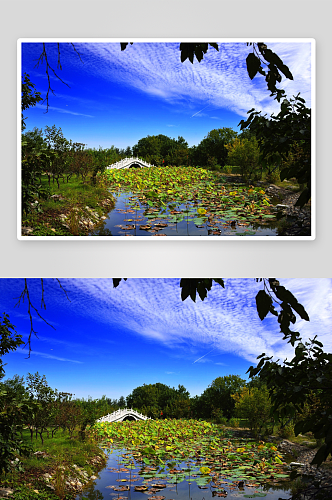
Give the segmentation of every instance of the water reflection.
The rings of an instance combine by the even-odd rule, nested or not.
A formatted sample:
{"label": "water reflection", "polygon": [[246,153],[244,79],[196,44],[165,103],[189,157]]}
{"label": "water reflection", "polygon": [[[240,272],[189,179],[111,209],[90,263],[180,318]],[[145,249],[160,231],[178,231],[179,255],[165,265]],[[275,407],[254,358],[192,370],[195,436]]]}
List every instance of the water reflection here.
{"label": "water reflection", "polygon": [[[123,457],[127,450],[115,449],[111,452],[107,452],[108,460],[105,468],[98,475],[98,479],[89,484],[76,498],[76,500],[100,500],[111,497],[116,500],[211,500],[215,497],[220,497],[232,500],[243,498],[261,498],[265,497],[269,500],[289,500],[292,496],[285,487],[274,485],[261,485],[256,481],[242,481],[239,477],[233,478],[219,475],[218,482],[223,483],[217,487],[212,479],[206,486],[198,486],[195,481],[193,463],[187,462],[176,465],[185,472],[185,479],[177,484],[172,478],[172,484],[166,474],[159,471],[153,471],[154,477],[145,480],[141,475],[142,467],[134,461],[131,467],[123,463]],[[149,488],[143,492],[134,490],[145,484]]]}
{"label": "water reflection", "polygon": [[212,220],[200,221],[197,212],[197,202],[191,201],[185,203],[165,206],[159,209],[154,209],[142,204],[131,192],[122,194],[112,193],[116,200],[115,208],[108,213],[107,218],[90,233],[91,236],[277,236],[276,222],[256,223],[249,225],[244,221],[237,221],[227,220],[220,215]]}

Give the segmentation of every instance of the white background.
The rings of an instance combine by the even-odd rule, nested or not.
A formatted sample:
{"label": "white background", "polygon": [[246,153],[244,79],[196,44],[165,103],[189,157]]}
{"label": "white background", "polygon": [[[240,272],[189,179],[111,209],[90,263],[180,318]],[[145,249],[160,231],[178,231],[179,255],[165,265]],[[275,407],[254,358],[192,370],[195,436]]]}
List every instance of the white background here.
{"label": "white background", "polygon": [[[132,0],[84,1],[80,0],[34,1],[9,0],[2,2],[1,59],[1,158],[0,179],[1,237],[0,277],[248,277],[331,277],[331,186],[332,182],[331,141],[331,41],[330,34],[331,2],[323,0],[281,0],[277,2],[268,0],[232,0],[227,1],[195,0]],[[165,238],[148,238],[144,241],[136,241],[132,238],[126,238],[122,241],[98,241],[98,239],[86,241],[18,241],[16,235],[17,206],[16,83],[16,56],[17,38],[115,38],[180,37],[203,38],[260,37],[262,42],[266,38],[316,38],[316,109],[317,117],[316,134],[316,183],[317,201],[316,240],[310,241],[232,241],[222,238],[211,241],[169,241]]]}

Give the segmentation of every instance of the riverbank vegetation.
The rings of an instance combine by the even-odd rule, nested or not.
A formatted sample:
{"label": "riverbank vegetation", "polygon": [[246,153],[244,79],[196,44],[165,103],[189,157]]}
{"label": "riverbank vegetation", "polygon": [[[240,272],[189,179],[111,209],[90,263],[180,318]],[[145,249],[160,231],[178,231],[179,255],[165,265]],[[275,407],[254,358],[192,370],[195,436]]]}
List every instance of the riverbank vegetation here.
{"label": "riverbank vegetation", "polygon": [[[270,219],[276,221],[278,216],[262,186],[272,183],[282,185],[280,175],[281,163],[262,165],[258,141],[251,132],[245,131],[239,135],[231,129],[226,128],[213,130],[196,146],[189,148],[184,138],[172,139],[161,134],[140,139],[134,147],[120,150],[113,146],[107,149],[86,149],[84,144],[72,142],[64,137],[61,129],[54,126],[22,133],[22,189],[21,210],[23,235],[44,236],[87,236],[99,224],[114,207],[115,201],[111,193],[131,192],[137,199],[136,204],[142,203],[146,208],[146,218],[155,218],[157,209],[167,207],[169,212],[167,221],[171,223],[181,221],[180,205],[194,203],[190,208],[190,216],[198,228],[208,221],[211,234],[220,234],[220,227],[212,222],[228,224],[236,222],[241,226],[253,223],[264,224]],[[107,170],[107,166],[132,155],[156,166],[151,168],[115,170]],[[291,165],[294,158],[290,153],[285,164]],[[293,189],[302,189],[292,177]],[[302,148],[297,144],[297,155]]]}
{"label": "riverbank vegetation", "polygon": [[[290,480],[284,457],[277,449],[278,437],[292,439],[294,435],[294,421],[286,426],[275,425],[270,413],[271,401],[265,386],[257,378],[247,383],[237,375],[216,378],[201,395],[192,398],[184,386],[179,385],[177,390],[160,383],[143,385],[134,389],[129,396],[114,400],[105,396],[99,399],[74,399],[72,394],[60,393],[48,385],[45,376],[40,376],[38,372],[25,378],[17,376],[0,382],[0,396],[2,405],[1,426],[7,433],[0,442],[1,487],[13,492],[11,496],[14,500],[59,499],[71,500],[105,466],[106,457],[101,449],[124,448],[127,453],[121,467],[133,467],[134,461],[142,470],[142,479],[147,482],[151,477],[178,483],[187,480],[188,466],[190,470],[190,481],[196,482],[199,487],[204,487],[210,482],[229,476],[247,486],[265,484],[278,484],[283,480]],[[152,416],[153,420],[110,423],[96,423],[97,419],[120,408],[131,407]],[[275,437],[272,443],[267,436],[273,433]],[[241,429],[252,430],[243,436]],[[186,462],[186,470],[182,470],[182,462]],[[313,439],[309,434],[302,439]]]}

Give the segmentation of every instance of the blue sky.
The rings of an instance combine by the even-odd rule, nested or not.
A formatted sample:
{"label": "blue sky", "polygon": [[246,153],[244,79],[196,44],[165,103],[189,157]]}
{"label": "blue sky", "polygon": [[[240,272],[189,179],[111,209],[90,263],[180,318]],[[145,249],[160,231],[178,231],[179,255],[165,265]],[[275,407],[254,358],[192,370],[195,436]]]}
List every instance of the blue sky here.
{"label": "blue sky", "polygon": [[[61,128],[66,139],[85,143],[89,147],[132,147],[142,136],[163,134],[173,138],[183,136],[190,146],[197,145],[212,129],[228,127],[240,132],[238,125],[240,120],[247,117],[247,111],[252,108],[268,114],[277,113],[280,108],[277,102],[271,98],[263,76],[257,75],[252,82],[247,73],[245,59],[252,50],[245,42],[218,42],[219,52],[211,47],[200,64],[196,59],[192,65],[188,60],[181,64],[179,46],[175,41],[163,42],[148,42],[136,41],[121,52],[119,41],[74,42],[81,57],[81,61],[69,43],[60,43],[62,69],[57,68],[57,43],[48,43],[47,50],[49,62],[58,75],[68,84],[69,88],[51,75],[51,85],[56,95],[49,94],[49,111],[45,115],[46,105],[39,104],[25,112],[27,130],[55,125]],[[291,70],[294,80],[283,79],[280,85],[290,98],[299,92],[311,108],[311,43],[293,40],[289,41],[275,42],[264,40]],[[26,72],[44,99],[48,88],[44,62],[35,67],[42,50],[42,41],[22,44],[22,73]]]}
{"label": "blue sky", "polygon": [[[50,386],[61,391],[74,393],[76,397],[89,397],[98,398],[104,395],[113,398],[127,395],[138,385],[160,382],[175,388],[182,383],[192,396],[200,394],[218,376],[237,374],[246,378],[245,372],[262,352],[282,359],[291,358],[293,353],[291,346],[283,341],[275,317],[267,318],[261,323],[256,311],[255,296],[262,285],[251,278],[225,280],[225,290],[215,283],[206,300],[193,303],[189,298],[182,303],[180,296],[179,279],[150,279],[130,278],[114,289],[111,279],[91,279],[61,279],[62,286],[68,291],[69,302],[55,280],[45,279],[46,310],[41,312],[45,319],[53,325],[53,329],[35,316],[34,325],[38,338],[32,337],[32,355],[27,360],[28,348],[17,350],[4,356],[6,377],[10,378],[14,375],[26,376],[28,372],[44,374]],[[297,320],[297,329],[305,340],[317,334],[327,352],[332,352],[331,328],[332,324],[332,279],[280,279],[280,283],[288,288],[305,307],[311,322]],[[30,327],[26,302],[15,308],[16,301],[24,287],[24,279],[0,279],[0,310],[9,314],[11,321],[26,342]],[[40,279],[28,279],[31,300],[40,311],[41,295]]]}

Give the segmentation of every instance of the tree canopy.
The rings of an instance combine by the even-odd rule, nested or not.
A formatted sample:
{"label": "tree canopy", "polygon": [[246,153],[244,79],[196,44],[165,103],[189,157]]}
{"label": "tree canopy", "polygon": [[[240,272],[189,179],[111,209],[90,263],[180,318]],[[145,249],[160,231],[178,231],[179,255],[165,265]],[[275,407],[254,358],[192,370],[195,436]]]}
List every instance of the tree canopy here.
{"label": "tree canopy", "polygon": [[35,85],[31,82],[28,74],[24,73],[22,77],[22,82],[21,105],[22,110],[21,127],[23,131],[26,127],[26,122],[25,124],[26,117],[23,116],[23,111],[31,107],[34,107],[38,102],[42,101],[41,93],[36,91]]}
{"label": "tree canopy", "polygon": [[248,129],[255,134],[259,142],[262,153],[262,163],[274,161],[278,163],[282,160],[281,165],[282,169],[280,175],[280,180],[295,178],[305,186],[296,204],[301,207],[308,202],[311,196],[311,110],[305,106],[305,101],[299,94],[293,98],[283,100],[280,111],[275,117],[272,113],[270,120],[253,109],[248,111],[249,116],[246,121],[242,119],[239,124],[242,130]]}

